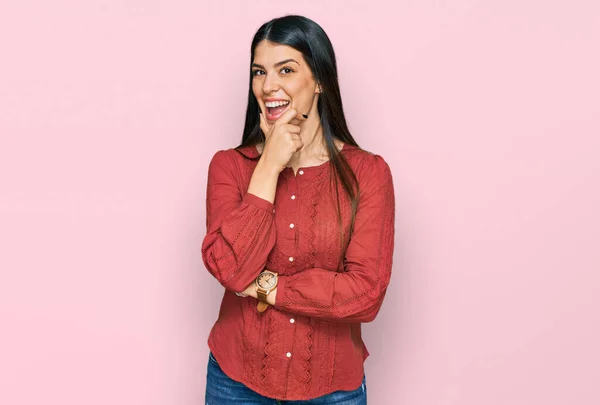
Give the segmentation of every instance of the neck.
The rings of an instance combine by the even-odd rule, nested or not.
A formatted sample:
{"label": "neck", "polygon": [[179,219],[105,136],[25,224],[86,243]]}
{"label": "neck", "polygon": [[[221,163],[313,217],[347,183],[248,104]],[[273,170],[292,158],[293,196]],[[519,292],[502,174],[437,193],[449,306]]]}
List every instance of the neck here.
{"label": "neck", "polygon": [[319,116],[313,115],[299,125],[301,129],[300,133],[304,146],[298,151],[294,155],[290,161],[290,165],[292,166],[306,159],[317,158],[323,158],[327,156],[325,145],[324,146],[323,132]]}

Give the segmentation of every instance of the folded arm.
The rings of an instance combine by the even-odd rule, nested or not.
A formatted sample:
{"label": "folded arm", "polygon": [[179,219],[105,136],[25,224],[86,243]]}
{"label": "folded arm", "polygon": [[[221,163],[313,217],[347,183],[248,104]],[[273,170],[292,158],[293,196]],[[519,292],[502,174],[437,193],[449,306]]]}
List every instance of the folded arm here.
{"label": "folded arm", "polygon": [[206,219],[207,233],[202,244],[202,257],[207,270],[226,288],[233,291],[243,291],[264,268],[269,254],[275,244],[276,236],[274,222],[274,207],[272,203],[253,194],[241,191],[236,180],[235,164],[224,150],[215,154],[209,166],[207,193],[207,215]]}
{"label": "folded arm", "polygon": [[393,184],[389,166],[378,156],[369,179],[366,180],[361,192],[355,220],[354,229],[345,256],[343,273],[321,268],[311,268],[289,276],[284,275],[280,276],[275,299],[275,307],[290,312],[336,322],[369,322],[374,320],[381,306],[391,277],[394,236],[395,205]]}

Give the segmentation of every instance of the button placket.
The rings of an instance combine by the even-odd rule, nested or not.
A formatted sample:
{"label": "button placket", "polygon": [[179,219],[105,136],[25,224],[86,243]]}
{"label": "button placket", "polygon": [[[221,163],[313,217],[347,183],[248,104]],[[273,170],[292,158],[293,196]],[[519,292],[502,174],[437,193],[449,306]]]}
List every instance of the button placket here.
{"label": "button placket", "polygon": [[[289,214],[289,220],[291,220],[288,224],[289,230],[283,240],[285,240],[287,246],[289,246],[289,252],[293,254],[288,257],[290,265],[292,265],[295,259],[293,255],[296,249],[296,224],[294,220],[298,218],[298,205],[296,202],[296,195],[298,188],[298,179],[294,176],[289,178],[288,179],[288,186],[287,190],[289,198],[286,204],[290,207],[287,211]],[[287,245],[288,241],[290,245]]]}

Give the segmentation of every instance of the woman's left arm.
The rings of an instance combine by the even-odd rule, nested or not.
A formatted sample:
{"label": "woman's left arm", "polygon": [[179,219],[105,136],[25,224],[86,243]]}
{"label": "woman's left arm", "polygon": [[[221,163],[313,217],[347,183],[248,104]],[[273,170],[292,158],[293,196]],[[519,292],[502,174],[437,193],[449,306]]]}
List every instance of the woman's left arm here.
{"label": "woman's left arm", "polygon": [[369,169],[368,178],[363,184],[356,215],[354,229],[345,256],[343,273],[321,268],[311,268],[292,275],[280,275],[273,306],[285,311],[336,322],[370,322],[375,318],[382,304],[391,277],[394,240],[395,198],[391,172],[386,162],[380,156],[375,156],[375,160]]}

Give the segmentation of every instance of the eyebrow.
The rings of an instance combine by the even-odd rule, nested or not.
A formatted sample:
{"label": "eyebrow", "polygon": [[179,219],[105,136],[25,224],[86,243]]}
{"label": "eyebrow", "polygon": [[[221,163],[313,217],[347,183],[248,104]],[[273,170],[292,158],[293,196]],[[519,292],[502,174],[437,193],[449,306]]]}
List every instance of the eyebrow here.
{"label": "eyebrow", "polygon": [[[294,62],[299,65],[300,65],[296,60],[292,59],[288,59],[281,61],[274,64],[274,67],[277,67],[286,64],[290,62]],[[252,63],[251,67],[255,67],[264,69],[264,66],[260,65],[261,64]]]}

